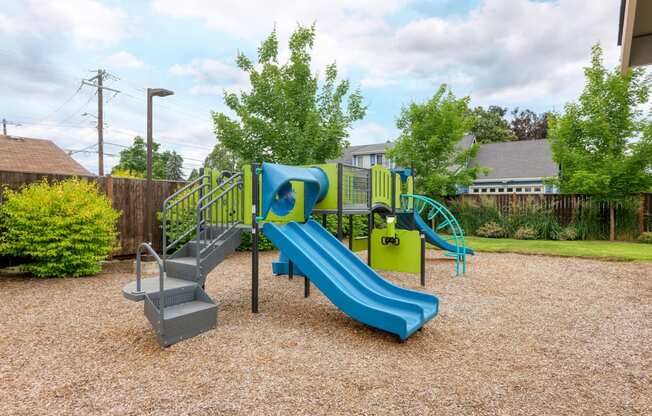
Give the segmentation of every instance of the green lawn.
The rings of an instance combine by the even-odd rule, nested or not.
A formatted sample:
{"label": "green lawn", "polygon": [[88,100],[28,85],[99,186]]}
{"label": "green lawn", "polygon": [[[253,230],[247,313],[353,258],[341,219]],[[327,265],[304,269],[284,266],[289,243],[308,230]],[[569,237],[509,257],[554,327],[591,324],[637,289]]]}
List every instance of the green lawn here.
{"label": "green lawn", "polygon": [[652,261],[652,245],[639,243],[598,241],[557,241],[533,240],[496,239],[476,237],[466,237],[466,245],[479,252],[504,252],[564,256],[593,258],[622,261]]}

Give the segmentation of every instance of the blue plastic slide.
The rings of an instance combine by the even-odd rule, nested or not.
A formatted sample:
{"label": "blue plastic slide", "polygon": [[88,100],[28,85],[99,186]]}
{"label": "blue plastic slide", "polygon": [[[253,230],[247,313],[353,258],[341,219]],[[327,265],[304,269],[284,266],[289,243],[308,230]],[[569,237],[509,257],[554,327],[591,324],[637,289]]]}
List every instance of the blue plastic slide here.
{"label": "blue plastic slide", "polygon": [[438,298],[432,295],[399,287],[384,279],[318,223],[311,220],[304,224],[293,222],[283,225],[264,223],[263,232],[319,289],[337,307],[352,318],[370,326],[395,334],[403,341],[436,315],[438,311]]}
{"label": "blue plastic slide", "polygon": [[[447,251],[451,253],[457,253],[456,246],[447,241],[437,234],[422,218],[419,214],[415,212],[414,215],[415,223],[419,230],[424,233],[427,242],[439,248]],[[464,247],[464,253],[470,255],[474,255],[474,251],[468,247]]]}

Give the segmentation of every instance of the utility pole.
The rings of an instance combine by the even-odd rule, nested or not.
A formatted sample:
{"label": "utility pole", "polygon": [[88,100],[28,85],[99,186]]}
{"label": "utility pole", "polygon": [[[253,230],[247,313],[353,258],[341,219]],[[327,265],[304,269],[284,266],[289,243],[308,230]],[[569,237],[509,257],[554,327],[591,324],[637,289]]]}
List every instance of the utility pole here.
{"label": "utility pole", "polygon": [[7,136],[7,125],[12,125],[17,127],[22,125],[19,123],[9,121],[4,118],[2,119],[3,135]]}
{"label": "utility pole", "polygon": [[97,81],[98,114],[97,113],[98,120],[97,124],[98,144],[98,176],[104,176],[104,165],[103,160],[104,156],[103,147],[103,80],[105,71],[98,70]]}
{"label": "utility pole", "polygon": [[82,80],[82,85],[90,86],[96,88],[98,101],[97,102],[97,118],[98,120],[97,125],[98,143],[97,141],[98,151],[98,176],[104,176],[104,168],[103,131],[104,124],[103,109],[103,91],[106,90],[110,91],[117,95],[120,91],[115,89],[109,88],[103,85],[104,78],[116,78],[103,69],[97,69],[97,75],[91,78]]}

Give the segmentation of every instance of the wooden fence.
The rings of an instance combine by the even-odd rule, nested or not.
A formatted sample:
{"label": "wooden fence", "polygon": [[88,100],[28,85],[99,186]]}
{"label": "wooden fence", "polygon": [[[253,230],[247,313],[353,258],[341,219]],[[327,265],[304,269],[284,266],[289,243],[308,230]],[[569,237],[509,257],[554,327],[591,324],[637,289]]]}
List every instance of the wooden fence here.
{"label": "wooden fence", "polygon": [[[539,194],[521,194],[471,195],[463,194],[451,199],[461,201],[471,201],[480,202],[481,199],[492,202],[503,214],[508,215],[529,206],[544,208],[551,211],[555,216],[560,225],[564,226],[570,224],[577,212],[577,208],[583,203],[591,200],[591,196],[583,195]],[[638,225],[639,233],[647,231],[652,231],[652,193],[645,193],[638,196],[640,202],[638,210]],[[601,202],[599,205],[600,218],[608,225],[609,213],[609,207],[607,203]]]}
{"label": "wooden fence", "polygon": [[[113,254],[117,256],[133,255],[140,243],[147,240],[148,236],[145,228],[146,192],[146,181],[142,179],[119,178],[108,176],[104,177],[89,177],[85,179],[97,182],[99,187],[110,199],[114,208],[122,213],[118,221],[119,242],[120,248]],[[161,225],[156,215],[162,208],[163,201],[186,182],[154,180],[153,184],[151,209],[152,221],[152,242],[155,250],[160,251],[161,247],[162,232]],[[7,186],[13,189],[18,189],[22,185],[39,181],[46,177],[49,181],[67,180],[71,176],[47,174],[0,171],[0,186]],[[2,201],[2,193],[0,189],[0,204]]]}

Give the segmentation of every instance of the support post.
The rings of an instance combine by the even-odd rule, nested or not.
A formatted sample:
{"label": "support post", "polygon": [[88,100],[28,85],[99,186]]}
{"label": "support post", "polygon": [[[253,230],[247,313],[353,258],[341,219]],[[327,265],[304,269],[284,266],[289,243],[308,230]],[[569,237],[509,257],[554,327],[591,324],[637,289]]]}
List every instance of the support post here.
{"label": "support post", "polygon": [[349,215],[349,241],[348,246],[351,251],[353,250],[353,241],[354,237],[353,222],[353,215]]}
{"label": "support post", "polygon": [[368,230],[367,235],[367,264],[371,267],[372,245],[372,241],[371,237],[374,226],[373,201],[373,173],[371,169],[369,169],[368,188],[368,208],[369,212],[367,218],[367,226]]}
{"label": "support post", "polygon": [[390,170],[391,174],[391,211],[392,215],[396,215],[396,174]]}
{"label": "support post", "polygon": [[426,252],[426,244],[425,235],[420,233],[420,270],[420,282],[421,286],[425,287],[426,283],[426,272],[425,268],[426,260],[425,262]]}
{"label": "support post", "polygon": [[288,279],[291,280],[292,280],[294,275],[294,270],[293,263],[290,259],[288,262]]}
{"label": "support post", "polygon": [[337,237],[340,242],[343,238],[342,220],[343,202],[342,197],[343,193],[342,185],[343,187],[343,165],[340,163],[338,163],[337,168],[337,175],[338,179],[337,190]]}
{"label": "support post", "polygon": [[373,212],[370,212],[367,217],[367,225],[368,229],[367,242],[368,246],[367,255],[367,263],[370,267],[371,265],[372,247],[372,237],[371,237],[373,229],[374,224],[373,217]]}
{"label": "support post", "polygon": [[322,225],[325,229],[327,226],[327,214],[322,214]]}
{"label": "support post", "polygon": [[310,295],[310,281],[308,277],[304,277],[304,298],[308,298]]}
{"label": "support post", "polygon": [[259,310],[258,305],[259,271],[258,244],[258,240],[259,226],[257,220],[257,216],[259,201],[259,185],[257,169],[257,164],[251,164],[252,174],[252,231],[252,285],[251,302],[252,313],[258,313]]}

